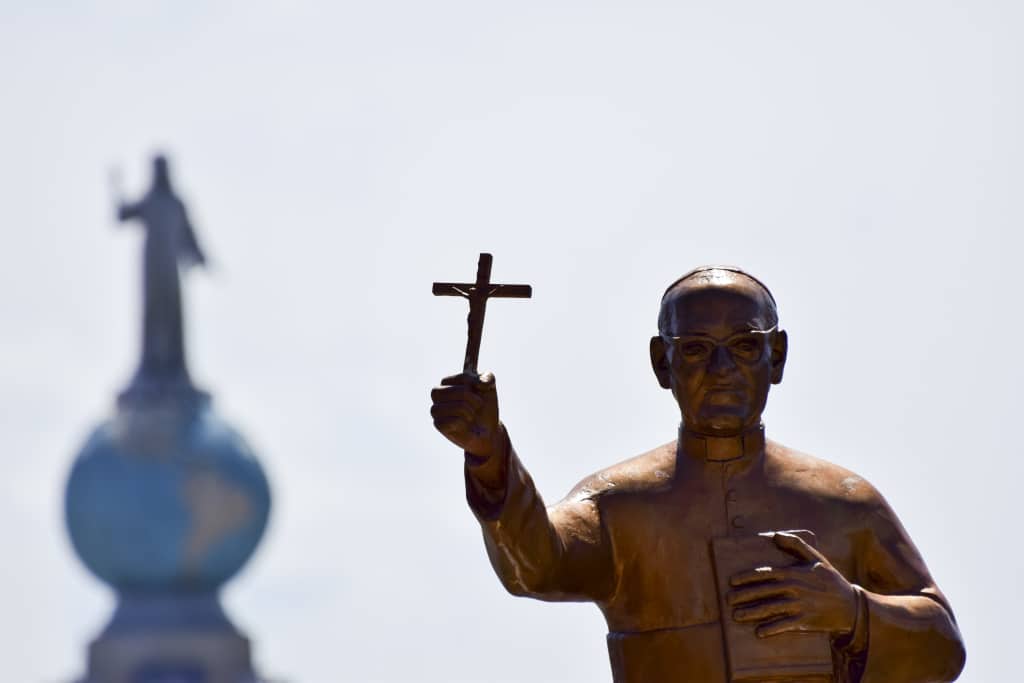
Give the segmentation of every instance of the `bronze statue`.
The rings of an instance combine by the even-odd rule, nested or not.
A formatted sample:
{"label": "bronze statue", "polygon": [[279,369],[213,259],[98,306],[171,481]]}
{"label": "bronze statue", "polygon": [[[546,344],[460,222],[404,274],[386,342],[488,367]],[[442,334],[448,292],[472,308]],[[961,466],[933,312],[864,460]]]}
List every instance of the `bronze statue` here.
{"label": "bronze statue", "polygon": [[601,608],[610,630],[607,639],[614,681],[621,683],[664,683],[682,681],[811,681],[841,683],[922,683],[957,679],[966,655],[950,606],[933,581],[918,551],[885,500],[869,483],[847,470],[766,439],[761,417],[771,385],[781,382],[787,355],[787,333],[779,328],[776,301],[761,282],[737,268],[712,266],[695,269],[672,284],[662,297],[657,336],[650,340],[650,358],[660,386],[671,391],[682,413],[678,439],[586,478],[560,502],[547,509],[500,422],[494,376],[465,373],[446,378],[432,393],[435,428],[464,450],[467,499],[481,525],[489,559],[510,593],[552,601],[593,601]]}

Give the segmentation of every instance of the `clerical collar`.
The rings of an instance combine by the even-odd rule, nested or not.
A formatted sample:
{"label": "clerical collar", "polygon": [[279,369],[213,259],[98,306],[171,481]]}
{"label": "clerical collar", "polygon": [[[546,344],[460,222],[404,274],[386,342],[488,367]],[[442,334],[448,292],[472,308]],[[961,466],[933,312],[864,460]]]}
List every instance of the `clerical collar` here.
{"label": "clerical collar", "polygon": [[727,437],[710,436],[687,431],[681,425],[679,436],[679,448],[686,454],[692,457],[714,462],[722,462],[734,460],[745,457],[753,457],[763,452],[765,443],[764,428],[762,424],[741,434]]}

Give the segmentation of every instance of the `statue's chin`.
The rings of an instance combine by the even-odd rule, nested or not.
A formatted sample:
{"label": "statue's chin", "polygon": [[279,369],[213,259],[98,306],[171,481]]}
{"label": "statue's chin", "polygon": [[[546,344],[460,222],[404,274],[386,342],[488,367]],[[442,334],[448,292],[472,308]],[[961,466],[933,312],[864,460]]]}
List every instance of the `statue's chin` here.
{"label": "statue's chin", "polygon": [[[727,437],[740,435],[746,430],[749,421],[746,411],[718,408],[719,409],[706,410],[699,420],[693,421],[692,427],[694,431],[712,436]],[[692,426],[688,422],[688,427]]]}

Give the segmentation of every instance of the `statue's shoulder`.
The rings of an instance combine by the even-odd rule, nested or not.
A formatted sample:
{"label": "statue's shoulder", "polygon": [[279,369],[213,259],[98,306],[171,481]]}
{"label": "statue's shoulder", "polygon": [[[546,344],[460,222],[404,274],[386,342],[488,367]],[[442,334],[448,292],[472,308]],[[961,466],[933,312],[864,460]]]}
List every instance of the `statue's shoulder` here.
{"label": "statue's shoulder", "polygon": [[884,504],[884,500],[876,488],[864,478],[848,469],[831,462],[769,440],[766,444],[766,467],[768,476],[777,485],[824,499],[843,502],[856,506],[875,506]]}
{"label": "statue's shoulder", "polygon": [[597,499],[605,496],[644,492],[660,489],[668,486],[673,478],[676,464],[677,441],[673,441],[601,470],[583,479],[568,495],[567,499]]}

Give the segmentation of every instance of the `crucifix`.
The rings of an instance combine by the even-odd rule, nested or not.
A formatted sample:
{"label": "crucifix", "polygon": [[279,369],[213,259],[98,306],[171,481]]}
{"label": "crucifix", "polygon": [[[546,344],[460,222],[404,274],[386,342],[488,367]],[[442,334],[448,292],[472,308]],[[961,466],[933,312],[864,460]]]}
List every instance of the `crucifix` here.
{"label": "crucifix", "polygon": [[432,293],[436,296],[459,296],[469,300],[470,308],[467,320],[468,326],[468,334],[464,364],[464,373],[474,376],[478,375],[477,366],[487,300],[491,298],[532,298],[532,287],[528,285],[494,284],[490,282],[492,255],[488,253],[480,253],[475,283],[457,283],[437,282],[433,283]]}

